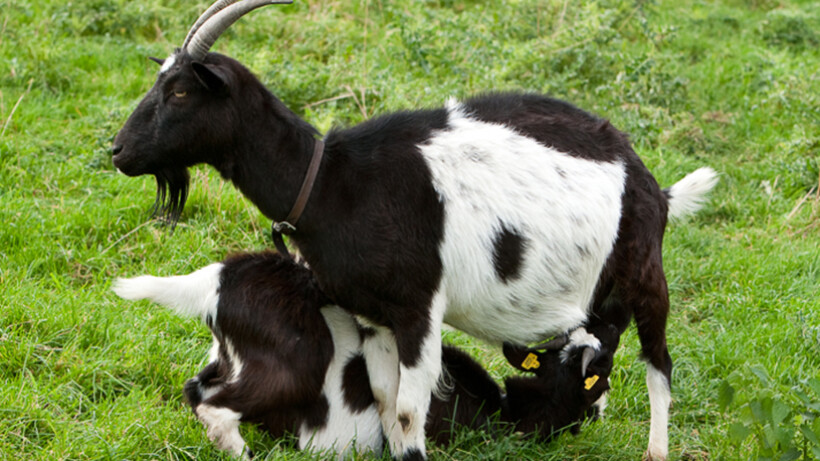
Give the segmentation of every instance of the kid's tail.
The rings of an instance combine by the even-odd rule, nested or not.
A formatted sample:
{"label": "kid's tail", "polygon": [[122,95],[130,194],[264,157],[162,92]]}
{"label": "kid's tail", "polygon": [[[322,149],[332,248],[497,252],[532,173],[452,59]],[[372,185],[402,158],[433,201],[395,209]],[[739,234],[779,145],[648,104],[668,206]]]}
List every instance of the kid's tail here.
{"label": "kid's tail", "polygon": [[218,293],[222,263],[215,263],[200,269],[188,275],[165,277],[143,276],[127,279],[119,278],[114,282],[112,289],[119,297],[129,300],[135,300],[148,299],[171,309],[181,316],[188,317],[200,317],[205,323],[208,317],[215,318],[217,309]]}
{"label": "kid's tail", "polygon": [[694,213],[700,209],[707,195],[718,182],[718,175],[712,168],[706,167],[702,167],[687,175],[682,179],[670,187],[665,189],[664,192],[668,200],[668,216],[676,219],[681,218]]}

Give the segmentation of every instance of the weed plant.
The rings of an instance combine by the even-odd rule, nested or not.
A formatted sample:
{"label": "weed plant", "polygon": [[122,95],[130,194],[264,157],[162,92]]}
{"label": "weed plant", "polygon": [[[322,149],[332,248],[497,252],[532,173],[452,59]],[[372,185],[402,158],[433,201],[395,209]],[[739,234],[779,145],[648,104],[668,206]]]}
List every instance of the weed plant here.
{"label": "weed plant", "polygon": [[[662,185],[670,185],[697,167],[708,165],[721,172],[721,181],[704,210],[690,220],[669,224],[664,250],[672,304],[668,337],[675,364],[670,429],[671,458],[687,460],[820,459],[820,192],[820,3],[794,0],[528,0],[489,2],[470,0],[314,0],[297,0],[295,5],[265,8],[238,22],[214,47],[246,64],[292,109],[324,131],[335,125],[350,125],[386,111],[438,105],[451,96],[461,97],[489,90],[522,90],[549,93],[606,117],[632,137],[633,145]],[[211,339],[205,326],[183,320],[148,303],[125,303],[110,293],[110,282],[117,276],[181,274],[225,257],[231,251],[267,249],[269,221],[210,169],[195,168],[189,203],[174,233],[149,218],[155,187],[151,177],[127,178],[113,170],[109,151],[114,135],[154,80],[157,69],[147,56],[165,57],[179,45],[193,20],[208,4],[200,0],[0,0],[0,382],[0,459],[229,459],[214,448],[182,399],[182,383],[201,368]],[[563,459],[638,460],[646,446],[650,415],[636,335],[629,329],[616,356],[607,418],[549,443],[537,443],[512,435],[495,440],[482,433],[461,431],[448,449],[430,448],[433,460]],[[293,449],[293,439],[273,440],[250,426],[242,431],[260,459],[314,459]],[[466,348],[500,379],[512,373],[497,348],[448,331],[445,339]]]}

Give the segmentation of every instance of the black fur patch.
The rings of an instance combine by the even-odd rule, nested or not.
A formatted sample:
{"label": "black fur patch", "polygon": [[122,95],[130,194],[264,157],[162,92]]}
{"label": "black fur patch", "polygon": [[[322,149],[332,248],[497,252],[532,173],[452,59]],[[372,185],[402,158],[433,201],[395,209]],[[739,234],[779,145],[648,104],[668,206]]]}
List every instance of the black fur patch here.
{"label": "black fur patch", "polygon": [[526,136],[534,139],[543,145],[580,158],[597,161],[611,162],[621,159],[624,152],[630,151],[627,136],[616,129],[606,120],[586,112],[567,102],[535,94],[501,93],[476,97],[462,102],[470,116],[486,122],[505,125]]}
{"label": "black fur patch", "polygon": [[342,388],[345,405],[353,412],[360,413],[368,409],[375,401],[371,388],[365,360],[362,355],[356,355],[344,366]]}
{"label": "black fur patch", "polygon": [[309,262],[325,293],[338,305],[377,324],[389,327],[396,335],[399,359],[404,366],[413,367],[419,361],[422,340],[430,334],[429,310],[433,294],[441,279],[442,270],[439,249],[444,233],[444,206],[433,185],[432,174],[418,147],[426,143],[437,130],[447,130],[447,112],[443,109],[396,113],[370,120],[349,129],[331,131],[326,137],[325,159],[309,203],[300,221],[300,230],[290,238]]}
{"label": "black fur patch", "polygon": [[415,448],[410,448],[402,457],[402,461],[424,461],[425,458],[421,451]]}
{"label": "black fur patch", "polygon": [[494,268],[498,276],[503,282],[507,283],[515,279],[520,275],[520,271],[523,263],[524,243],[524,239],[521,235],[502,224],[501,231],[495,235],[493,242],[493,262]]}
{"label": "black fur patch", "polygon": [[195,411],[196,407],[201,403],[202,399],[202,393],[200,387],[200,382],[198,378],[193,378],[186,381],[184,385],[183,392],[184,395],[191,407]]}
{"label": "black fur patch", "polygon": [[406,414],[402,414],[398,416],[398,420],[401,426],[404,431],[407,431],[408,427],[410,423],[410,418],[411,417]]}
{"label": "black fur patch", "polygon": [[359,322],[356,322],[357,329],[362,340],[365,340],[372,337],[376,334],[376,330],[373,328],[361,325]]}
{"label": "black fur patch", "polygon": [[329,413],[329,404],[325,395],[322,393],[317,402],[309,408],[311,409],[304,414],[305,419],[304,421],[307,426],[311,428],[320,428],[326,426]]}

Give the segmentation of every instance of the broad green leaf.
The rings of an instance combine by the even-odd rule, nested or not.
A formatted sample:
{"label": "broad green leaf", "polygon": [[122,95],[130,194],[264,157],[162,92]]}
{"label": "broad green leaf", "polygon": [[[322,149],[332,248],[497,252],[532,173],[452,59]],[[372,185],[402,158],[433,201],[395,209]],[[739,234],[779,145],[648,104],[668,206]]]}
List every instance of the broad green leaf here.
{"label": "broad green leaf", "polygon": [[774,432],[775,438],[777,442],[782,447],[786,447],[791,446],[794,438],[795,429],[791,426],[779,427],[774,427]]}
{"label": "broad green leaf", "polygon": [[792,461],[796,460],[801,456],[801,452],[796,448],[792,447],[782,455],[778,459],[778,461]]}
{"label": "broad green leaf", "polygon": [[769,420],[768,415],[765,407],[764,406],[764,400],[756,399],[749,402],[749,407],[752,413],[752,415],[755,421],[761,424],[766,424]]}
{"label": "broad green leaf", "polygon": [[777,442],[777,438],[775,433],[775,429],[769,424],[765,424],[762,428],[762,439],[764,446],[770,450],[775,449]]}
{"label": "broad green leaf", "polygon": [[728,382],[727,380],[723,380],[720,385],[718,391],[718,404],[721,411],[725,411],[734,400],[735,390]]}
{"label": "broad green leaf", "polygon": [[789,416],[791,412],[791,408],[780,400],[774,400],[772,404],[771,413],[772,421],[775,425],[779,425]]}
{"label": "broad green leaf", "polygon": [[800,425],[800,429],[806,439],[813,444],[820,447],[820,439],[818,439],[818,436],[811,427],[807,424]]}
{"label": "broad green leaf", "polygon": [[729,427],[729,434],[730,440],[738,444],[744,442],[747,437],[751,434],[751,429],[747,426],[738,422],[734,422]]}

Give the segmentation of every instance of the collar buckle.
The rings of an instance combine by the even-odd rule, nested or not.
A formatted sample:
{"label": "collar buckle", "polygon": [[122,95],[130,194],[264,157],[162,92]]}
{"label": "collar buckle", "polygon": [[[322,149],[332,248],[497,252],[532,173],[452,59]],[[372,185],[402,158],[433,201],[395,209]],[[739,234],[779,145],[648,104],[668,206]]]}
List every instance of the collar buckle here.
{"label": "collar buckle", "polygon": [[281,221],[283,222],[274,223],[272,227],[274,232],[282,234],[289,235],[296,231],[296,227],[287,221]]}

